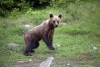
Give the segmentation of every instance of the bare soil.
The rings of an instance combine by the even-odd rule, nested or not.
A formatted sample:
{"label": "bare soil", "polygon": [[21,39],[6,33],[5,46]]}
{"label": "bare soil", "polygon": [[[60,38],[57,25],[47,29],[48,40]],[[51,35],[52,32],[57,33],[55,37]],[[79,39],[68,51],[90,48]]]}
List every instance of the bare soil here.
{"label": "bare soil", "polygon": [[[54,58],[54,61],[53,59],[52,63],[50,67],[96,67],[94,66],[99,67],[100,65],[97,61],[95,61],[92,59],[90,54],[81,54],[84,56],[81,58],[82,57],[78,58],[67,58],[63,60],[58,60],[60,59]],[[10,67],[39,67],[39,66],[42,62],[43,61],[47,59],[45,59],[43,60],[38,62],[36,61],[31,60],[27,62],[25,61],[19,61],[15,64],[14,65],[10,65]]]}
{"label": "bare soil", "polygon": [[39,67],[39,64],[41,64],[34,61],[25,62],[23,61],[18,61],[16,64],[12,65],[9,66],[12,67]]}

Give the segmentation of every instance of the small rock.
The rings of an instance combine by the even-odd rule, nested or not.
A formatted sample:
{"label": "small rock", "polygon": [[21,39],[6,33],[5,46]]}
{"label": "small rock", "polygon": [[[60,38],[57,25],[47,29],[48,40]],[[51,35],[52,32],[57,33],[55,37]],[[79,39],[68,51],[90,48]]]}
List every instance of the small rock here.
{"label": "small rock", "polygon": [[27,24],[24,25],[25,28],[29,28],[31,26]]}
{"label": "small rock", "polygon": [[8,46],[19,46],[21,44],[13,43],[9,43]]}
{"label": "small rock", "polygon": [[29,61],[32,61],[30,58]]}
{"label": "small rock", "polygon": [[69,64],[71,63],[67,63],[67,66],[71,65]]}
{"label": "small rock", "polygon": [[97,47],[93,47],[94,50],[97,50]]}
{"label": "small rock", "polygon": [[54,44],[55,49],[56,48],[60,47],[60,44],[56,43],[58,44]]}

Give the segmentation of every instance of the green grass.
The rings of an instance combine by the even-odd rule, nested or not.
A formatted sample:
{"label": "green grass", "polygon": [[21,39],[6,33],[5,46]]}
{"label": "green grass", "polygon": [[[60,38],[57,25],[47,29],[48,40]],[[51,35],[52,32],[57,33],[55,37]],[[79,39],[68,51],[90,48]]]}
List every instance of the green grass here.
{"label": "green grass", "polygon": [[[31,59],[36,62],[39,63],[43,61],[45,59],[50,56],[53,56],[54,58],[54,64],[51,65],[51,67],[63,67],[61,66],[66,67],[66,64],[69,62],[73,67],[75,64],[75,67],[99,67],[100,65],[100,44],[100,22],[99,24],[100,18],[99,20],[100,16],[99,13],[100,9],[99,7],[100,5],[96,2],[92,3],[81,3],[80,5],[78,4],[70,4],[64,11],[62,8],[56,9],[48,7],[49,8],[38,10],[34,10],[30,9],[24,14],[19,15],[14,18],[14,16],[10,16],[9,18],[1,18],[0,21],[0,31],[3,31],[1,32],[0,33],[0,39],[1,37],[0,43],[1,47],[0,48],[0,66],[5,65],[16,64],[19,60],[28,61]],[[35,26],[39,24],[44,20],[50,17],[47,15],[51,12],[57,15],[60,13],[64,14],[63,15],[62,21],[59,26],[59,27],[55,29],[53,44],[60,44],[60,47],[57,47],[57,49],[55,51],[49,50],[43,41],[40,41],[40,45],[39,48],[37,48],[35,53],[31,57],[27,57],[23,55],[24,46],[24,42],[23,35],[21,35],[22,30],[23,31],[26,31],[31,28],[31,27],[27,29],[23,27],[23,24],[30,24],[33,26]],[[16,46],[9,47],[8,44],[11,43],[18,43],[21,45],[14,47]],[[92,49],[96,46],[97,50]]]}

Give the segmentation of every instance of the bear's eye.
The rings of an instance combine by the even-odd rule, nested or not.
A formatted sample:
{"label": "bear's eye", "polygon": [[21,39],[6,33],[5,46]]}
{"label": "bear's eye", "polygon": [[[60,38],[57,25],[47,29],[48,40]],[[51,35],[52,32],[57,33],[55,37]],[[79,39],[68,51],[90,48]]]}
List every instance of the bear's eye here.
{"label": "bear's eye", "polygon": [[52,22],[55,23],[55,21]]}

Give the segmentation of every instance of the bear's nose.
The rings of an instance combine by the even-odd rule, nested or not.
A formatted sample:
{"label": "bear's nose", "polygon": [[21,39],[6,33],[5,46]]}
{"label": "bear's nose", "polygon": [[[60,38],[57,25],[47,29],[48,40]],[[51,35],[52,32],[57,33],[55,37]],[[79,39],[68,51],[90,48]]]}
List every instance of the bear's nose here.
{"label": "bear's nose", "polygon": [[58,25],[55,25],[55,27],[58,27]]}

